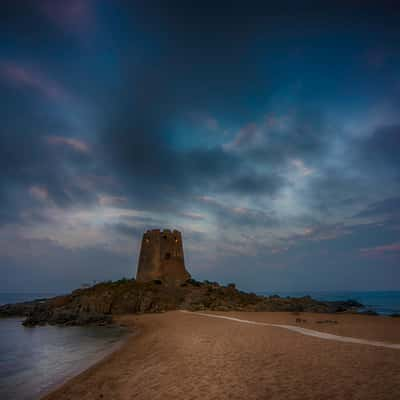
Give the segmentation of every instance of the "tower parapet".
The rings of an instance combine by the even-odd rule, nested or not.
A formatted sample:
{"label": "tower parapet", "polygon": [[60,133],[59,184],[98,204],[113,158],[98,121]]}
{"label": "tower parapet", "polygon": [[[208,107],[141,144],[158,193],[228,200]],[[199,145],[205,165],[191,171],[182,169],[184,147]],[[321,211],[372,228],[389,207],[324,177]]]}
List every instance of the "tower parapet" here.
{"label": "tower parapet", "polygon": [[138,264],[136,279],[143,282],[155,280],[160,280],[169,283],[177,283],[185,281],[191,277],[185,268],[182,236],[179,231],[166,229],[163,230],[157,229],[145,231],[142,240]]}

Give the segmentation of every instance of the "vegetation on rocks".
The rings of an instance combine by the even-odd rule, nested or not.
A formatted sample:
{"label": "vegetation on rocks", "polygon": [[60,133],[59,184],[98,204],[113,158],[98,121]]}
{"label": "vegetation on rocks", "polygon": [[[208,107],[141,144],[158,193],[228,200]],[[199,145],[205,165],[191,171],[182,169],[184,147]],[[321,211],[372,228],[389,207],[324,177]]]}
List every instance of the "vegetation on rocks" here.
{"label": "vegetation on rocks", "polygon": [[0,316],[22,315],[27,317],[23,325],[30,326],[43,324],[80,325],[92,323],[99,324],[112,323],[112,315],[132,313],[149,313],[180,309],[195,311],[211,310],[220,311],[262,311],[323,312],[354,311],[363,305],[352,301],[346,302],[319,302],[308,296],[297,298],[283,298],[275,295],[268,297],[245,292],[238,290],[234,284],[223,286],[215,282],[200,282],[190,279],[178,286],[169,286],[160,281],[145,282],[138,282],[134,280],[123,279],[118,281],[100,283],[88,288],[75,290],[71,294],[50,299],[4,306],[0,307]]}

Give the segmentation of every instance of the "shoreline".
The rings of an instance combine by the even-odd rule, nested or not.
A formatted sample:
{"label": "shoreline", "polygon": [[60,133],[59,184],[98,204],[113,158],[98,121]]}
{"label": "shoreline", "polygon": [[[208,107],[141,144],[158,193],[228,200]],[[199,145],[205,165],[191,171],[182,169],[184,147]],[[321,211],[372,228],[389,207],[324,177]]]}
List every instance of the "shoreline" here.
{"label": "shoreline", "polygon": [[65,385],[69,385],[74,379],[79,379],[80,376],[99,366],[104,363],[107,363],[108,359],[123,349],[127,342],[140,334],[140,331],[132,326],[122,326],[127,329],[127,333],[109,347],[111,348],[104,349],[94,357],[89,360],[84,364],[79,365],[74,371],[71,371],[57,382],[53,382],[48,388],[41,393],[40,392],[35,400],[42,400],[46,399],[50,396],[52,396]]}
{"label": "shoreline", "polygon": [[[365,361],[380,365],[384,362],[388,363],[392,372],[381,370],[381,376],[386,377],[396,394],[391,393],[380,398],[395,398],[400,392],[400,383],[394,382],[390,374],[400,373],[400,360],[396,349],[378,348],[361,344],[349,343],[337,343],[315,338],[306,337],[294,332],[286,332],[280,329],[240,324],[218,318],[198,318],[200,313],[184,313],[177,311],[158,314],[126,315],[117,317],[116,322],[128,327],[131,333],[107,354],[83,371],[65,379],[63,383],[42,395],[41,400],[109,398],[114,398],[113,394],[119,393],[118,398],[173,398],[167,396],[171,391],[175,393],[175,398],[188,398],[181,394],[181,389],[193,381],[201,381],[208,372],[216,366],[211,353],[199,353],[197,348],[205,346],[203,350],[209,352],[208,346],[214,347],[221,340],[227,341],[238,340],[228,336],[241,331],[246,341],[239,341],[242,351],[234,346],[228,350],[230,355],[219,355],[217,359],[221,362],[221,366],[235,358],[240,365],[246,353],[254,351],[253,344],[264,351],[265,359],[257,352],[257,362],[263,363],[269,359],[271,351],[275,352],[275,343],[279,348],[283,337],[288,342],[281,353],[290,358],[293,352],[301,352],[308,348],[314,349],[311,355],[320,361],[315,361],[316,373],[331,363],[325,353],[347,358],[347,362],[335,364],[336,369],[351,369],[352,364],[359,364],[359,358],[369,354]],[[363,339],[400,343],[400,321],[389,317],[346,314],[342,315],[303,313],[301,315],[313,329],[322,333],[347,333],[347,336]],[[289,322],[293,326],[296,317],[293,313],[269,312],[216,312],[211,314],[249,319],[255,322],[266,321],[273,323]],[[222,398],[232,397],[232,393],[228,396],[225,380],[233,373],[224,368],[216,371],[219,384],[208,392],[205,385],[196,398],[212,398],[222,388],[226,388],[218,396]],[[302,363],[301,359],[296,358],[287,364],[278,366],[278,370],[288,368],[294,363]],[[337,324],[316,324],[318,320],[327,319],[339,320]],[[169,368],[181,370],[184,377],[180,380],[179,373],[175,374]],[[201,372],[192,371],[200,363],[204,368]],[[254,393],[243,392],[242,396],[254,397]],[[364,399],[373,398],[373,390],[370,395],[366,392]],[[152,381],[147,375],[152,375],[156,378]],[[288,398],[301,398],[304,394]],[[251,375],[248,379],[260,379]],[[241,386],[241,382],[236,382],[235,386]],[[212,334],[217,329],[218,335]],[[254,374],[261,374],[258,369]],[[374,369],[367,370],[372,374]],[[361,376],[355,380],[366,378]],[[268,338],[267,342],[261,337]],[[253,343],[250,347],[247,342]],[[198,353],[196,357],[192,352]]]}

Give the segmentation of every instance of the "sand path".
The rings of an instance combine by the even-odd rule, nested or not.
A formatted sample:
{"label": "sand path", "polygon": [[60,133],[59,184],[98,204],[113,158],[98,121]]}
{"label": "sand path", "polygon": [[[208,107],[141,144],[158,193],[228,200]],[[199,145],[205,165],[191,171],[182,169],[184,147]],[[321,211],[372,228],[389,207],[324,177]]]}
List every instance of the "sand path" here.
{"label": "sand path", "polygon": [[[308,336],[316,337],[321,339],[337,341],[342,342],[368,345],[387,348],[400,350],[400,344],[396,344],[380,341],[376,341],[364,339],[336,335],[324,332],[308,329],[291,325],[279,324],[260,322],[243,319],[221,315],[216,314],[200,313],[192,313],[190,314],[201,316],[224,319],[247,324],[281,328]],[[191,313],[188,311],[181,310],[181,312],[186,313]]]}

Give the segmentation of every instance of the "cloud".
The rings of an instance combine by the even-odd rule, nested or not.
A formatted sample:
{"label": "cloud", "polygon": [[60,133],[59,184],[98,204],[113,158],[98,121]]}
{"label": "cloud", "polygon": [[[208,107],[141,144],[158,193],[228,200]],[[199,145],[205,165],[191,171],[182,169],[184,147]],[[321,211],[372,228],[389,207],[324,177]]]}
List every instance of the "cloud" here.
{"label": "cloud", "polygon": [[250,123],[245,126],[238,131],[232,141],[224,144],[223,148],[227,150],[231,150],[240,149],[246,146],[251,145],[257,134],[258,126],[254,123]]}
{"label": "cloud", "polygon": [[121,222],[122,223],[118,223],[109,225],[110,228],[121,234],[130,238],[131,239],[137,237],[141,237],[145,230],[146,230],[144,225],[138,226],[136,226]]}
{"label": "cloud", "polygon": [[65,31],[77,33],[83,33],[91,29],[94,23],[94,4],[93,0],[70,0],[66,1],[62,0],[41,0],[38,6],[43,15],[47,17],[54,24]]}
{"label": "cloud", "polygon": [[378,218],[382,219],[382,218],[400,219],[400,197],[392,197],[368,205],[366,208],[355,215],[354,218]]}
{"label": "cloud", "polygon": [[400,145],[400,125],[393,124],[395,125],[381,126],[377,127],[368,137],[360,139],[358,145],[359,156],[364,168],[373,169],[381,169],[385,171],[395,173],[399,179],[400,173],[400,162],[397,150]]}
{"label": "cloud", "polygon": [[30,194],[36,199],[40,201],[45,201],[48,199],[49,195],[47,188],[33,185],[29,189]]}
{"label": "cloud", "polygon": [[106,206],[104,207],[111,206],[116,207],[120,206],[124,206],[127,202],[128,198],[121,196],[111,196],[102,194],[98,194],[98,202],[100,206]]}
{"label": "cloud", "polygon": [[88,246],[72,249],[61,245],[55,241],[47,239],[36,239],[18,235],[13,235],[9,233],[0,235],[0,257],[2,261],[0,268],[1,273],[4,278],[2,282],[2,289],[7,288],[11,291],[23,291],[27,288],[33,292],[66,293],[88,282],[120,279],[122,276],[133,277],[135,258],[131,255],[121,254],[103,246]]}
{"label": "cloud", "polygon": [[391,244],[384,245],[373,247],[360,249],[361,254],[367,256],[380,256],[388,254],[396,254],[400,257],[400,243],[393,243]]}
{"label": "cloud", "polygon": [[291,162],[292,165],[299,171],[301,175],[305,176],[312,175],[315,171],[312,169],[305,166],[304,162],[300,159],[293,159]]}
{"label": "cloud", "polygon": [[63,101],[67,99],[69,96],[65,89],[57,82],[48,78],[42,73],[31,69],[25,66],[12,62],[1,61],[0,64],[0,75],[4,82],[9,84],[10,83],[22,88],[26,88],[34,90],[51,100]]}
{"label": "cloud", "polygon": [[183,212],[179,214],[179,215],[185,218],[196,221],[201,221],[206,219],[203,215],[194,213],[187,212]]}
{"label": "cloud", "polygon": [[290,237],[283,239],[288,243],[295,245],[300,241],[312,241],[317,242],[337,239],[352,234],[352,226],[346,226],[342,223],[337,223],[335,224],[323,224],[311,226],[304,228],[303,232],[296,234],[288,236]]}
{"label": "cloud", "polygon": [[275,189],[281,180],[266,176],[261,179],[262,187],[257,187],[252,176],[259,176],[251,165],[245,165],[247,161],[237,155],[228,152],[218,144],[206,148],[200,145],[189,148],[181,148],[174,143],[173,123],[185,108],[184,99],[177,98],[175,88],[170,86],[175,82],[173,76],[164,77],[165,72],[139,69],[133,78],[131,73],[124,82],[124,88],[117,93],[112,107],[105,120],[101,140],[105,157],[113,168],[113,172],[120,178],[126,191],[126,195],[131,199],[133,206],[149,210],[177,210],[185,208],[185,204],[192,196],[211,191],[220,192],[228,190],[239,192],[242,185],[244,195],[255,194]]}
{"label": "cloud", "polygon": [[238,196],[253,195],[272,195],[277,193],[279,189],[283,187],[285,183],[285,179],[277,173],[273,174],[263,174],[263,175],[253,172],[245,175],[241,174],[234,178],[229,180],[226,186],[223,187],[226,192],[230,192],[240,195]]}
{"label": "cloud", "polygon": [[88,153],[90,152],[90,148],[88,144],[84,141],[80,139],[58,136],[48,136],[47,138],[47,142],[52,145],[63,145],[68,146],[74,150],[80,152],[84,153]]}
{"label": "cloud", "polygon": [[245,230],[249,229],[264,228],[278,225],[278,221],[276,217],[273,213],[251,208],[228,205],[224,202],[208,196],[199,196],[197,200],[204,208],[215,217],[217,226],[226,230],[232,229],[232,232],[239,230],[244,233]]}
{"label": "cloud", "polygon": [[189,120],[196,125],[199,125],[204,128],[208,131],[214,133],[219,131],[221,127],[220,124],[216,118],[209,114],[205,112],[195,112],[193,111],[188,113]]}
{"label": "cloud", "polygon": [[[96,191],[106,190],[110,185],[101,181],[100,177],[106,175],[106,171],[101,170],[100,166],[95,170],[96,161],[86,152],[87,147],[83,145],[84,141],[68,140],[66,136],[61,139],[57,138],[50,147],[46,132],[54,129],[67,130],[66,126],[54,120],[51,116],[38,118],[33,107],[30,103],[24,105],[23,110],[24,118],[15,118],[11,119],[7,116],[12,105],[12,98],[9,103],[0,109],[0,117],[4,122],[0,128],[0,199],[3,206],[0,215],[0,224],[22,221],[25,216],[36,215],[49,204],[55,205],[59,207],[67,207],[94,203],[98,200]],[[90,179],[95,174],[99,179]]]}

